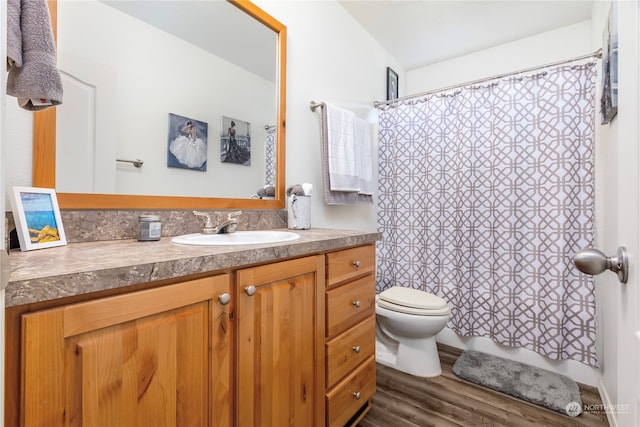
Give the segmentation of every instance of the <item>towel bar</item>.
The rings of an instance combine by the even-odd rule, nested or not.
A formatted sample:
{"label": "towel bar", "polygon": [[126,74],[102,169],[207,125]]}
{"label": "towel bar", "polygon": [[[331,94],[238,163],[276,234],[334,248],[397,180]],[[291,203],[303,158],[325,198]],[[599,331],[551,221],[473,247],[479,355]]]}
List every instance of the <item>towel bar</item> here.
{"label": "towel bar", "polygon": [[143,164],[144,163],[143,160],[140,159],[132,160],[116,159],[117,163],[118,162],[132,163],[136,168],[140,168]]}
{"label": "towel bar", "polygon": [[326,105],[325,104],[324,102],[316,103],[315,101],[311,101],[310,104],[310,110],[313,112],[315,112],[317,108],[322,108]]}

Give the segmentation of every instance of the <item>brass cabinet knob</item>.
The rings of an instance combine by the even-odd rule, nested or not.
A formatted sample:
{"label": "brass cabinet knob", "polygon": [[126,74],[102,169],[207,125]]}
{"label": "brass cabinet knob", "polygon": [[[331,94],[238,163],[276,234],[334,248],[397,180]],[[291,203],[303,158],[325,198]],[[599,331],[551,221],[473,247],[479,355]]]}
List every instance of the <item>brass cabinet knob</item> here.
{"label": "brass cabinet knob", "polygon": [[231,297],[229,293],[224,293],[220,295],[219,294],[218,300],[219,298],[219,302],[223,305],[227,305],[231,300]]}

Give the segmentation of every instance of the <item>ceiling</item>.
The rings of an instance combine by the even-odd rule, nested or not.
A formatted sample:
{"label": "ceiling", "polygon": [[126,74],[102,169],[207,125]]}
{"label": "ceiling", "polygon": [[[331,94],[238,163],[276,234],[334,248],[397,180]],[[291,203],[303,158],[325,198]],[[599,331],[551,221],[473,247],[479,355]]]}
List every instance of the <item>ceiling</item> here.
{"label": "ceiling", "polygon": [[442,61],[587,20],[591,17],[592,1],[573,0],[361,0],[338,0],[341,5],[408,71]]}

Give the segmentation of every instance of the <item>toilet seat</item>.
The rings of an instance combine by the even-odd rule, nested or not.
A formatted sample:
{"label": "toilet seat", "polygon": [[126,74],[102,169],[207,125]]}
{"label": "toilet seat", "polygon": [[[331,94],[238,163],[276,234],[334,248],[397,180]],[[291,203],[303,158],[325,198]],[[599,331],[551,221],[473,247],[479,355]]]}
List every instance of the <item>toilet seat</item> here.
{"label": "toilet seat", "polygon": [[450,314],[450,308],[445,300],[433,294],[415,289],[395,286],[380,293],[376,299],[379,307],[403,313],[427,316],[438,316]]}

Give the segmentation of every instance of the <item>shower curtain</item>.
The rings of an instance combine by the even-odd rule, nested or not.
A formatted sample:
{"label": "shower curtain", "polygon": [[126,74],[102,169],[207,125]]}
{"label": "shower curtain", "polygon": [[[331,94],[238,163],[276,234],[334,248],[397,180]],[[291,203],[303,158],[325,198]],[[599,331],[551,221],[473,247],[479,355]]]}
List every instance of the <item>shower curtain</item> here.
{"label": "shower curtain", "polygon": [[507,346],[527,348],[553,359],[573,359],[593,366],[597,364],[595,348],[595,299],[593,277],[579,273],[571,261],[576,251],[594,244],[594,171],[595,65],[591,64],[557,67],[535,75],[518,77],[381,106],[379,117],[379,203],[378,222],[383,238],[378,244],[377,292],[395,285],[431,292],[447,300],[453,312],[448,326],[462,336],[484,336]]}
{"label": "shower curtain", "polygon": [[276,132],[275,127],[267,130],[265,142],[265,185],[275,185],[276,152]]}

